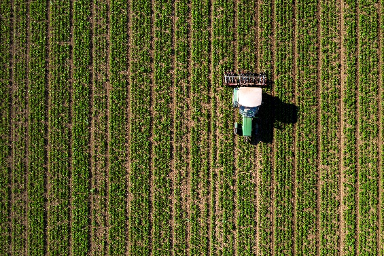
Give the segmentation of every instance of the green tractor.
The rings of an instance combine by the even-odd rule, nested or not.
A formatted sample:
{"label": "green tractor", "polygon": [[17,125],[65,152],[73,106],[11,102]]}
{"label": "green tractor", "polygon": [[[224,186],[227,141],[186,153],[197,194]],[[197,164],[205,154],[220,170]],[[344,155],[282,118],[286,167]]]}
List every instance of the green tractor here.
{"label": "green tractor", "polygon": [[262,87],[266,87],[267,81],[265,73],[248,73],[242,72],[238,74],[231,72],[225,72],[224,77],[224,83],[226,86],[233,87],[233,96],[232,100],[234,108],[239,108],[239,112],[242,116],[242,125],[235,122],[234,127],[234,134],[243,136],[247,141],[251,141],[252,135],[258,135],[258,120],[253,120],[258,118],[258,111],[263,102],[262,101]]}

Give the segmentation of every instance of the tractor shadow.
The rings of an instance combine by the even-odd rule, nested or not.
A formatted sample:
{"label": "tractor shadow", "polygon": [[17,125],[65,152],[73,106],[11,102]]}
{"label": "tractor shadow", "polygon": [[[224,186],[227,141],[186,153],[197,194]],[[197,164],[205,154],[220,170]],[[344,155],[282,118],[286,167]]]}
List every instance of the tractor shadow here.
{"label": "tractor shadow", "polygon": [[258,124],[258,134],[253,136],[251,140],[251,144],[255,145],[259,142],[271,143],[273,140],[274,129],[282,129],[285,125],[289,124],[293,124],[297,122],[297,117],[298,107],[293,104],[282,102],[279,98],[263,93],[263,103],[260,108],[258,114],[258,118],[254,118],[253,122],[257,122],[254,125]]}

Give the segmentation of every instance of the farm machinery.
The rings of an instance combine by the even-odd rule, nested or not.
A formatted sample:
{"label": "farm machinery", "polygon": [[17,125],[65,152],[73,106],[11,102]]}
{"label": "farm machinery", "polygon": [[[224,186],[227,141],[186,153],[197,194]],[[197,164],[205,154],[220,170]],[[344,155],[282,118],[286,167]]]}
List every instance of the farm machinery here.
{"label": "farm machinery", "polygon": [[258,118],[258,111],[263,102],[262,101],[262,87],[267,87],[267,79],[265,73],[261,73],[239,72],[238,74],[230,71],[224,73],[224,83],[226,86],[233,87],[233,93],[232,102],[234,108],[239,108],[239,112],[242,117],[242,125],[235,122],[234,127],[234,134],[243,136],[246,141],[250,141],[253,133],[256,135],[258,134],[258,120],[253,120]]}

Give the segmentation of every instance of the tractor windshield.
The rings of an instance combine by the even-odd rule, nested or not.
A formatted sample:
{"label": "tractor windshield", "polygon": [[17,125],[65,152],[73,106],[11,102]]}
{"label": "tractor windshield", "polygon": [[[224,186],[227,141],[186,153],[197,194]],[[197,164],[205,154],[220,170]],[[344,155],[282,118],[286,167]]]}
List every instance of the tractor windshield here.
{"label": "tractor windshield", "polygon": [[243,116],[249,117],[253,117],[257,114],[259,107],[260,106],[254,107],[250,107],[240,106],[239,109],[240,114]]}

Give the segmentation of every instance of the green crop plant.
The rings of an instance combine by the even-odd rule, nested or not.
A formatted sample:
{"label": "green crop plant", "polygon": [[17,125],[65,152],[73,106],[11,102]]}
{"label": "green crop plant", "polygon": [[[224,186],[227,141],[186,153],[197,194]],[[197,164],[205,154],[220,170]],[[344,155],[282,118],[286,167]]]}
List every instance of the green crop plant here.
{"label": "green crop plant", "polygon": [[110,157],[109,176],[109,206],[110,220],[109,239],[110,237],[109,251],[111,255],[122,255],[126,253],[126,211],[127,204],[126,199],[127,195],[126,174],[126,167],[127,155],[126,151],[127,139],[127,110],[128,106],[127,97],[128,92],[127,85],[127,76],[125,73],[128,69],[128,62],[127,58],[128,46],[128,26],[127,28],[128,16],[127,12],[128,6],[127,1],[117,0],[111,1],[110,10],[110,56],[109,62],[111,90],[109,97],[110,118],[109,125],[109,134],[110,142],[109,153]]}
{"label": "green crop plant", "polygon": [[133,255],[147,255],[150,253],[151,225],[151,220],[149,217],[151,213],[151,202],[150,185],[152,176],[151,169],[151,146],[149,138],[151,137],[151,88],[153,83],[152,76],[152,59],[151,55],[152,51],[152,36],[153,22],[151,17],[152,7],[151,2],[143,0],[141,1],[135,1],[130,4],[131,15],[130,64],[130,80],[129,84],[130,102],[130,136],[129,149],[130,161],[130,192],[132,196],[130,203],[129,221],[130,225],[130,253]]}
{"label": "green crop plant", "polygon": [[356,192],[357,175],[356,152],[356,124],[357,126],[356,100],[357,64],[357,36],[356,32],[357,28],[356,7],[357,3],[353,1],[344,1],[344,22],[345,30],[344,45],[345,63],[346,68],[345,71],[346,77],[344,83],[345,88],[343,92],[343,125],[342,130],[344,138],[343,149],[343,175],[344,179],[343,190],[344,197],[342,202],[344,206],[343,217],[343,225],[345,236],[343,240],[343,250],[346,255],[355,255],[356,250],[357,210],[357,203],[355,198]]}
{"label": "green crop plant", "polygon": [[27,188],[26,184],[27,178],[26,174],[27,166],[26,160],[27,158],[27,117],[25,110],[27,107],[27,82],[28,78],[27,67],[27,28],[28,24],[27,15],[27,4],[21,1],[15,1],[13,6],[14,10],[14,22],[12,78],[12,85],[11,89],[12,97],[12,107],[11,114],[12,118],[11,127],[13,141],[12,146],[11,185],[12,183],[11,210],[12,214],[11,223],[12,227],[11,232],[11,249],[16,254],[24,254],[26,246],[26,232],[27,228],[24,220],[27,216],[27,203],[26,196]]}
{"label": "green crop plant", "polygon": [[373,255],[378,254],[378,217],[379,219],[378,202],[379,191],[378,182],[379,172],[381,168],[379,165],[379,148],[378,135],[379,112],[378,91],[379,83],[378,64],[379,60],[378,51],[378,27],[379,21],[375,6],[377,1],[364,0],[358,2],[358,7],[360,11],[358,15],[358,73],[359,77],[358,81],[358,138],[361,143],[358,146],[358,211],[359,215],[358,228],[358,252],[362,254]]}
{"label": "green crop plant", "polygon": [[171,182],[172,138],[170,128],[173,123],[171,105],[173,101],[173,96],[171,93],[173,85],[172,73],[171,72],[173,64],[173,23],[172,16],[174,9],[173,1],[165,0],[155,0],[153,8],[155,13],[154,26],[154,84],[153,97],[154,101],[153,124],[152,130],[154,143],[152,145],[152,173],[154,181],[153,210],[153,252],[160,255],[171,254],[172,244],[171,215],[172,209],[171,210],[172,203],[171,199],[172,191]]}
{"label": "green crop plant", "polygon": [[30,255],[40,255],[44,254],[45,218],[46,220],[44,192],[45,193],[46,166],[45,155],[46,157],[45,141],[47,138],[45,121],[47,120],[47,107],[45,104],[45,94],[47,91],[46,85],[48,81],[45,78],[47,64],[46,60],[47,56],[47,49],[46,51],[48,28],[46,22],[47,2],[36,0],[30,2],[29,9],[30,20],[29,25],[29,41],[31,44],[29,48],[29,61],[28,66],[29,74],[29,91],[28,95],[29,115],[29,127],[28,131],[29,137],[29,150],[28,179],[28,197],[29,201],[28,206],[28,242],[27,249]]}
{"label": "green crop plant", "polygon": [[90,192],[90,119],[90,91],[89,87],[91,80],[91,71],[89,67],[91,63],[91,28],[89,18],[91,11],[91,2],[88,0],[76,0],[73,5],[73,39],[74,43],[73,54],[73,62],[74,68],[73,75],[74,81],[73,86],[72,103],[73,101],[72,134],[73,137],[72,142],[72,189],[71,193],[73,206],[71,215],[72,219],[71,224],[72,255],[83,255],[87,254],[89,246],[89,218],[90,210],[88,201]]}
{"label": "green crop plant", "polygon": [[0,114],[2,118],[0,120],[0,254],[8,254],[10,249],[10,243],[9,245],[10,236],[9,213],[10,209],[9,198],[10,189],[8,185],[10,181],[9,172],[10,174],[8,159],[10,155],[11,151],[9,146],[11,141],[10,134],[10,110],[9,105],[11,101],[11,97],[9,88],[11,81],[10,65],[11,61],[11,41],[12,29],[13,27],[11,22],[12,12],[10,1],[0,1],[0,11],[3,17],[2,26],[0,26],[0,36],[1,40],[0,47],[0,95],[2,95],[2,99],[0,102]]}
{"label": "green crop plant", "polygon": [[108,236],[107,232],[99,232],[102,230],[106,230],[108,226],[108,222],[106,214],[108,210],[108,198],[107,194],[108,174],[108,122],[109,118],[107,90],[109,53],[108,52],[109,46],[108,42],[109,20],[109,6],[107,1],[94,0],[94,19],[92,49],[93,72],[92,73],[93,82],[91,103],[93,107],[92,112],[93,127],[91,137],[93,141],[91,165],[92,175],[92,185],[95,190],[91,195],[91,200],[93,203],[91,214],[91,226],[93,227],[91,231],[91,251],[96,250],[102,255],[107,254],[107,246]]}
{"label": "green crop plant", "polygon": [[[273,220],[272,209],[272,187],[273,169],[272,165],[273,145],[266,143],[260,143],[258,149],[261,153],[261,157],[259,165],[261,166],[258,172],[259,177],[258,194],[259,196],[257,218],[258,217],[257,229],[258,239],[258,243],[261,255],[271,255],[272,251],[272,234],[273,236],[272,227]],[[264,0],[259,7],[258,32],[258,49],[259,67],[260,71],[265,71],[272,80],[273,78],[273,42],[270,40],[273,35],[273,22],[271,18],[273,15],[273,3],[270,1]],[[273,92],[269,88],[265,91],[270,94]]]}
{"label": "green crop plant", "polygon": [[[275,148],[274,153],[274,180],[276,184],[274,188],[274,204],[275,208],[274,217],[274,246],[276,254],[282,254],[291,255],[294,242],[294,226],[291,220],[294,216],[294,208],[291,199],[294,194],[293,178],[294,174],[294,168],[293,155],[294,143],[293,139],[294,135],[294,130],[292,124],[282,124],[282,129],[274,131]],[[279,100],[285,103],[293,103],[294,99],[294,79],[293,75],[294,63],[294,48],[292,43],[294,38],[294,25],[293,21],[294,15],[294,8],[291,4],[280,1],[275,1],[275,15],[276,19],[275,34],[276,41],[275,46],[275,58],[274,73],[276,77],[274,88],[274,96],[279,98]]]}
{"label": "green crop plant", "polygon": [[70,65],[71,57],[71,30],[70,1],[51,1],[49,7],[50,17],[49,22],[50,26],[49,41],[49,68],[48,111],[48,182],[51,185],[48,187],[47,218],[47,250],[49,254],[66,255],[70,253],[69,245],[70,241],[70,171],[71,165],[69,160],[71,156],[70,144],[71,140],[71,131],[68,125],[71,121],[70,116],[70,99],[71,83],[67,82],[71,79],[71,69]]}
{"label": "green crop plant", "polygon": [[188,212],[183,202],[187,201],[187,196],[182,194],[183,187],[187,185],[189,166],[187,161],[185,161],[185,157],[189,154],[187,146],[188,142],[187,134],[189,133],[187,124],[189,107],[188,101],[189,95],[189,54],[190,56],[189,33],[190,28],[189,19],[189,14],[190,10],[187,0],[180,0],[175,2],[175,29],[174,33],[175,41],[175,53],[174,98],[175,105],[174,110],[174,162],[174,169],[176,173],[175,185],[174,186],[175,210],[174,219],[175,223],[174,236],[174,245],[173,250],[176,255],[183,255],[187,254],[187,234],[188,228],[187,223]]}
{"label": "green crop plant", "polygon": [[320,6],[320,60],[321,64],[320,77],[320,126],[328,128],[320,130],[319,175],[319,179],[321,184],[320,199],[320,225],[319,229],[320,239],[319,250],[321,255],[337,255],[339,252],[338,244],[339,238],[339,206],[340,202],[339,193],[340,157],[340,142],[339,138],[340,124],[340,67],[339,69],[341,59],[338,50],[339,45],[338,40],[339,38],[338,29],[340,25],[337,17],[338,7],[336,3],[332,1],[325,1]]}

